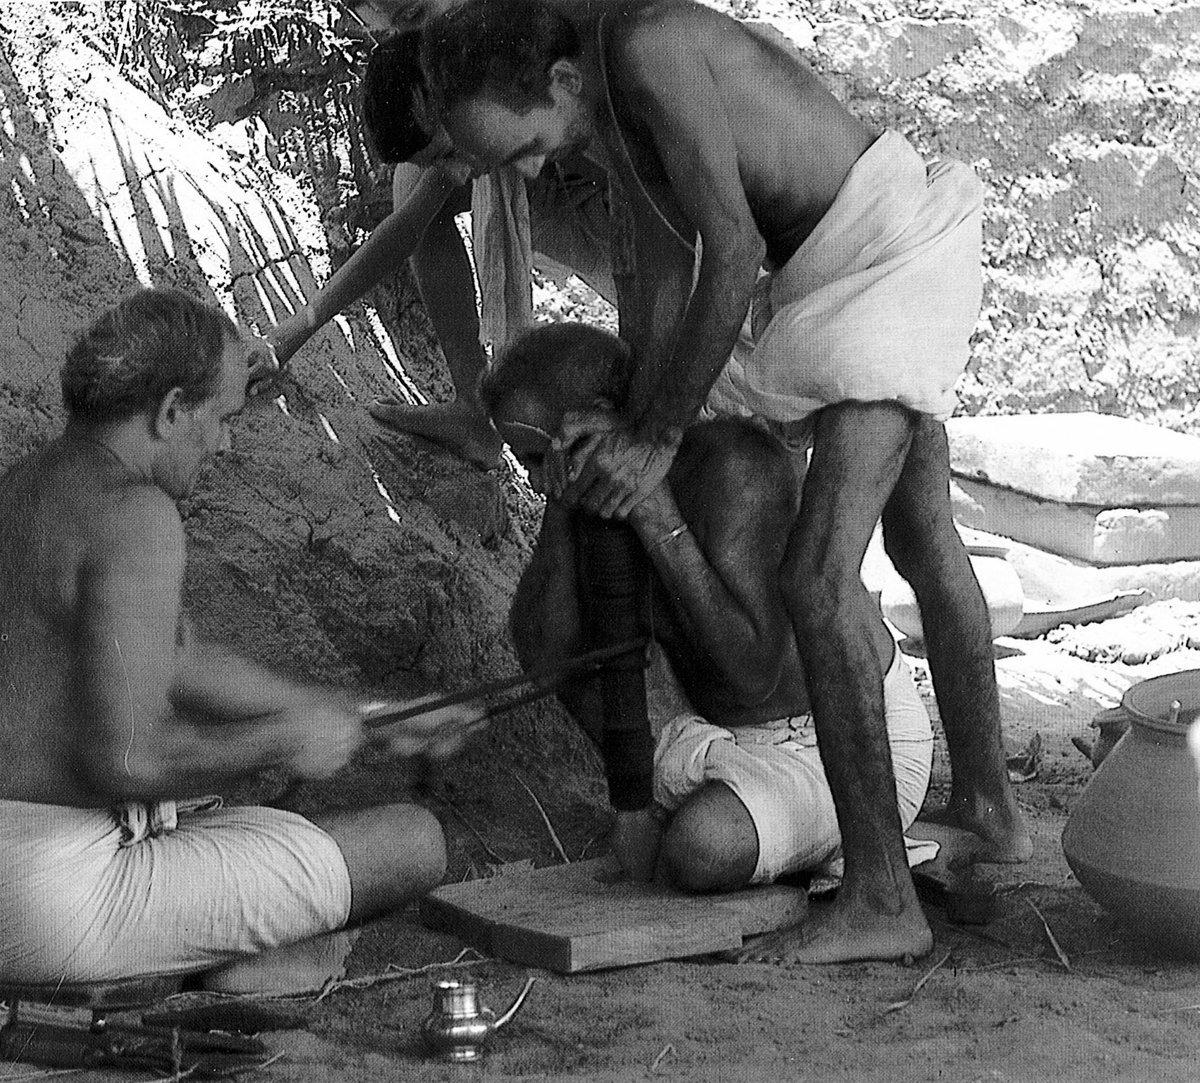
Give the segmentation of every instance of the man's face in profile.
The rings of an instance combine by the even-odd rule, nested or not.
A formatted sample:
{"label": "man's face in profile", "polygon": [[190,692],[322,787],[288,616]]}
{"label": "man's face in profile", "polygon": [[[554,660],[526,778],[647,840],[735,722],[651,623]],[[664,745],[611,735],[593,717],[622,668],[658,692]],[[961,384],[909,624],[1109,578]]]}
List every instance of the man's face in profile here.
{"label": "man's face in profile", "polygon": [[180,406],[181,423],[172,430],[169,447],[156,468],[155,481],[172,499],[179,500],[191,494],[204,468],[215,455],[231,447],[230,426],[233,418],[241,411],[246,399],[248,345],[243,339],[227,339],[223,351],[219,382],[213,395],[197,404],[190,406]]}
{"label": "man's face in profile", "polygon": [[486,92],[457,104],[445,117],[445,127],[455,146],[477,175],[509,165],[530,180],[537,177],[548,160],[558,160],[585,149],[591,143],[592,129],[591,120],[580,96],[552,85],[550,103],[539,102],[521,111]]}

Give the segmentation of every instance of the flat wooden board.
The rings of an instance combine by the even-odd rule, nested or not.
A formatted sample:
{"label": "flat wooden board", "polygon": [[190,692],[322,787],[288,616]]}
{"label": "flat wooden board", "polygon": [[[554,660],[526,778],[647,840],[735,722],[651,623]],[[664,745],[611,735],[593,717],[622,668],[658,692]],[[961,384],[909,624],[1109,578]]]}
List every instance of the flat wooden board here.
{"label": "flat wooden board", "polygon": [[719,895],[694,896],[659,885],[632,883],[624,879],[613,857],[515,873],[441,887],[421,902],[421,915],[427,925],[454,934],[487,954],[564,973],[624,966],[740,948],[743,938],[799,922],[807,911],[805,892],[794,887],[768,886]]}

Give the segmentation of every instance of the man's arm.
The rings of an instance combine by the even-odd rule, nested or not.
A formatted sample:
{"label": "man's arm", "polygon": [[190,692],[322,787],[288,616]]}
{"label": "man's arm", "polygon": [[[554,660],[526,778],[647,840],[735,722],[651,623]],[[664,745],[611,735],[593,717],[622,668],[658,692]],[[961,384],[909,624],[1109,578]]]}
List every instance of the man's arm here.
{"label": "man's arm", "polygon": [[267,335],[281,364],[290,359],[320,327],[354,303],[414,253],[431,221],[454,192],[462,187],[462,180],[457,173],[436,168],[425,169],[402,163],[396,167],[393,192],[402,193],[407,189],[407,195],[395,200],[395,208],[315,295],[293,315],[282,321]]}
{"label": "man's arm", "polygon": [[473,402],[477,401],[477,385],[487,363],[487,356],[481,343],[474,273],[454,216],[458,211],[470,209],[469,194],[469,188],[462,188],[443,204],[428,226],[413,256],[412,263],[423,300],[452,377],[457,397]]}
{"label": "man's arm", "polygon": [[676,202],[698,233],[702,244],[699,271],[689,295],[680,279],[677,252],[666,276],[653,275],[653,252],[673,256],[661,228],[644,213],[637,214],[638,260],[647,263],[647,273],[635,280],[634,318],[622,321],[622,336],[628,334],[636,362],[625,413],[632,423],[632,430],[576,442],[596,431],[588,417],[564,426],[558,448],[574,446],[563,478],[555,474],[556,492],[601,516],[622,518],[666,476],[684,428],[695,420],[716,377],[727,362],[744,321],[766,249],[746,199],[735,143],[718,89],[703,54],[692,12],[685,8],[632,16],[615,29],[611,44],[612,69],[624,101],[638,118],[638,131],[652,143]]}
{"label": "man's arm", "polygon": [[326,776],[345,763],[361,739],[361,725],[331,700],[304,702],[304,709],[284,710],[262,717],[246,717],[239,709],[255,712],[263,700],[250,695],[240,704],[232,687],[222,696],[222,707],[241,720],[222,725],[195,725],[171,710],[176,687],[176,638],[184,565],[184,532],[173,503],[156,488],[130,487],[97,525],[81,575],[73,679],[77,734],[75,767],[83,785],[103,800],[156,799],[208,792],[268,767],[285,767],[308,777]]}
{"label": "man's arm", "polygon": [[632,16],[614,32],[611,55],[616,79],[643,132],[648,132],[677,204],[700,235],[702,246],[699,273],[667,360],[658,365],[634,345],[639,362],[630,391],[631,409],[636,413],[638,435],[656,441],[668,430],[684,428],[695,419],[716,377],[727,362],[745,318],[766,247],[756,225],[746,197],[734,136],[700,39],[708,27],[685,8]]}
{"label": "man's arm", "polygon": [[783,452],[765,435],[737,422],[716,422],[690,430],[687,445],[676,460],[668,480],[634,508],[629,520],[642,541],[665,590],[665,598],[687,641],[686,655],[713,694],[728,700],[732,708],[753,706],[767,698],[776,688],[792,637],[778,579],[783,550],[795,518],[796,497],[794,476]]}
{"label": "man's arm", "polygon": [[174,672],[168,695],[171,707],[195,717],[201,723],[234,721],[284,710],[294,703],[298,692],[295,684],[195,633],[187,616],[180,616],[179,621],[180,632]]}

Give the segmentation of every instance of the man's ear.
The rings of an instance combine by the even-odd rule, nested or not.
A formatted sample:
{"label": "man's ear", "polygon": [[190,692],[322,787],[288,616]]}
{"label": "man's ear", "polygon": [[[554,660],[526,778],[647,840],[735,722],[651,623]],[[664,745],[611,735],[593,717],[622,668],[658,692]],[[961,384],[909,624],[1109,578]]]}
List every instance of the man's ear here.
{"label": "man's ear", "polygon": [[583,74],[578,65],[570,59],[560,58],[553,63],[549,72],[552,86],[557,86],[577,97],[583,92]]}
{"label": "man's ear", "polygon": [[181,404],[182,388],[174,387],[161,399],[152,419],[153,435],[161,439],[167,439],[181,419],[184,408]]}

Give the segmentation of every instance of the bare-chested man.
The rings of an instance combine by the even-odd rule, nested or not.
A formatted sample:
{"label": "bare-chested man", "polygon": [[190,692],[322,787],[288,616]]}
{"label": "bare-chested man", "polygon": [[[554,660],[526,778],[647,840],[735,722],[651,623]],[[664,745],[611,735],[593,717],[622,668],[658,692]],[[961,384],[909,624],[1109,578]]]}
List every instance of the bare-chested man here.
{"label": "bare-chested man", "polygon": [[[658,485],[702,405],[758,415],[782,427],[812,426],[814,451],[783,569],[787,605],[803,658],[822,754],[838,813],[846,862],[846,878],[834,908],[765,942],[751,957],[812,962],[921,955],[933,941],[907,872],[883,721],[882,674],[887,663],[872,632],[877,615],[858,572],[871,531],[882,515],[888,552],[919,598],[954,771],[949,821],[978,832],[988,858],[1021,861],[1032,848],[1005,772],[987,613],[949,509],[947,445],[939,419],[950,413],[979,305],[980,184],[958,162],[925,165],[900,135],[871,133],[793,56],[706,7],[666,1],[624,17],[569,21],[534,0],[474,0],[428,26],[423,61],[444,124],[459,152],[479,170],[507,164],[531,174],[565,152],[591,154],[619,184],[631,237],[629,260],[615,268],[622,330],[637,358],[624,430],[608,432],[587,416],[569,420],[560,443],[571,455],[551,464],[550,491],[598,514],[623,516]],[[729,362],[753,296],[754,351]]]}
{"label": "bare-chested man", "polygon": [[[693,709],[667,721],[654,747],[649,732],[624,738],[616,751],[602,739],[606,721],[596,680],[577,679],[559,693],[565,705],[608,757],[609,791],[617,815],[613,847],[629,875],[648,879],[658,862],[676,885],[695,891],[731,890],[801,870],[831,869],[839,854],[838,822],[818,750],[800,658],[778,581],[785,540],[797,515],[798,489],[788,455],[773,437],[747,421],[726,419],[689,426],[667,477],[631,509],[628,519],[651,565],[648,621]],[[506,352],[482,381],[482,396],[499,431],[524,466],[536,491],[546,492],[545,463],[552,439],[570,410],[597,409],[618,427],[632,368],[628,348],[612,335],[580,325],[554,324],[530,332]],[[523,664],[535,669],[580,654],[587,646],[580,582],[585,579],[580,510],[548,494],[538,543],[513,602],[510,624]],[[902,827],[912,824],[925,796],[932,756],[932,728],[907,666],[878,616],[873,625],[874,648],[883,659],[886,726]]]}
{"label": "bare-chested man", "polygon": [[[395,908],[437,884],[445,869],[444,839],[439,824],[425,809],[399,804],[308,818],[264,807],[213,807],[193,801],[272,767],[302,779],[325,778],[341,768],[365,739],[359,711],[336,694],[283,679],[195,635],[181,609],[186,540],[175,502],[188,494],[207,459],[228,445],[230,424],[245,402],[248,346],[225,314],[175,290],[141,290],[85,329],[68,354],[61,378],[69,419],[65,433],[0,476],[0,845],[6,868],[0,892],[0,976],[9,981],[71,982],[207,970],[314,937]],[[457,748],[479,711],[467,706],[401,725],[383,738],[399,755],[445,755]]]}

